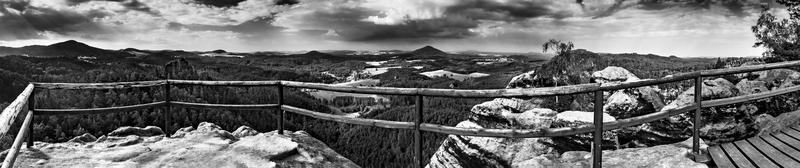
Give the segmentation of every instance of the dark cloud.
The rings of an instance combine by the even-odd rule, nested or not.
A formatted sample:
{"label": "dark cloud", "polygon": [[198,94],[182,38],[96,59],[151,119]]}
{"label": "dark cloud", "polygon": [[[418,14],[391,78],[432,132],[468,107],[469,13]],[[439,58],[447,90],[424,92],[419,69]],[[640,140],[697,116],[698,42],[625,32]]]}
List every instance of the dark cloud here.
{"label": "dark cloud", "polygon": [[155,11],[154,11],[149,7],[147,5],[140,2],[136,0],[110,0],[108,1],[119,2],[123,6],[130,10],[132,10],[139,11],[156,15],[159,14]]}
{"label": "dark cloud", "polygon": [[380,12],[364,8],[342,7],[338,7],[334,10],[318,10],[296,19],[302,20],[300,27],[311,27],[317,30],[335,30],[339,39],[350,41],[376,41],[398,39],[444,38],[461,38],[475,35],[469,29],[478,27],[478,22],[474,19],[456,15],[429,19],[406,19],[403,23],[390,25],[384,24],[378,24],[364,20],[370,16],[379,16]]}
{"label": "dark cloud", "polygon": [[[64,10],[60,10],[30,6],[26,1],[14,1],[12,2],[0,2],[0,6],[7,6],[11,9],[0,8],[0,24],[0,38],[5,39],[29,39],[40,38],[43,32],[50,32],[65,35],[73,35],[88,38],[97,38],[109,31],[103,27],[93,22],[92,18],[82,14],[72,11]],[[101,12],[94,12],[101,16]]]}
{"label": "dark cloud", "polygon": [[297,0],[274,0],[274,3],[277,5],[295,5],[299,3],[299,1]]}
{"label": "dark cloud", "polygon": [[67,4],[71,6],[77,5],[88,2],[93,1],[104,1],[117,2],[127,9],[130,10],[139,11],[155,15],[159,14],[157,12],[153,10],[145,4],[137,0],[66,0]]}
{"label": "dark cloud", "polygon": [[594,18],[600,18],[610,16],[619,11],[625,8],[622,6],[624,2],[624,0],[616,0],[614,4],[608,8],[600,12],[593,17]]}
{"label": "dark cloud", "polygon": [[472,19],[495,20],[502,20],[506,21],[513,20],[517,20],[547,16],[558,18],[568,17],[571,14],[550,10],[548,7],[554,2],[550,1],[511,1],[503,3],[492,0],[465,0],[456,5],[447,8],[445,13],[449,15],[462,15]]}
{"label": "dark cloud", "polygon": [[217,25],[209,25],[191,24],[187,25],[173,22],[170,22],[167,26],[167,28],[173,30],[186,29],[194,31],[231,31],[236,32],[241,34],[243,38],[255,40],[260,39],[263,37],[268,37],[277,34],[280,30],[284,30],[285,28],[274,26],[270,24],[274,21],[274,17],[260,17],[242,23],[237,25],[227,25],[223,26]]}
{"label": "dark cloud", "polygon": [[231,7],[236,6],[241,2],[246,1],[244,0],[195,0],[196,3],[200,4],[213,6],[218,7]]}
{"label": "dark cloud", "polygon": [[752,13],[747,12],[746,9],[748,7],[756,7],[760,4],[761,0],[750,0],[752,1],[744,0],[641,0],[637,3],[640,5],[640,9],[651,10],[660,10],[672,7],[693,7],[701,9],[708,9],[714,6],[720,6],[724,8],[729,10],[734,16],[742,17],[748,16]]}

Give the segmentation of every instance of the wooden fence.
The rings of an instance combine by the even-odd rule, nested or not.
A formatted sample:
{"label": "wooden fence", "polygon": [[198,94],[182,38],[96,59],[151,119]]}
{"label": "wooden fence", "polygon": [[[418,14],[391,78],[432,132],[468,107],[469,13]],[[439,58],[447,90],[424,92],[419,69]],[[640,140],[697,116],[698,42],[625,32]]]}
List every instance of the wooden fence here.
{"label": "wooden fence", "polygon": [[[341,86],[328,84],[287,81],[208,81],[174,80],[170,79],[153,81],[107,83],[31,83],[0,115],[0,135],[6,135],[20,112],[27,111],[26,115],[14,142],[3,163],[3,168],[12,167],[19,150],[26,136],[28,147],[32,146],[31,123],[34,115],[80,115],[130,111],[158,107],[166,108],[164,115],[165,119],[164,128],[168,130],[170,120],[166,114],[172,106],[187,108],[250,109],[276,109],[280,110],[278,132],[282,134],[284,129],[284,113],[289,112],[329,121],[394,129],[414,130],[415,167],[423,167],[421,147],[422,131],[468,136],[514,138],[526,138],[568,136],[593,132],[592,159],[593,167],[601,167],[601,144],[603,131],[612,130],[641,124],[688,112],[694,110],[692,152],[694,157],[700,157],[698,131],[700,123],[700,108],[725,105],[760,99],[793,92],[800,90],[800,86],[796,86],[749,95],[705,101],[701,101],[703,77],[717,76],[800,66],[800,61],[785,62],[721,69],[707,70],[676,74],[661,78],[630,82],[601,84],[595,83],[554,87],[532,88],[470,90],[452,89],[371,87]],[[594,93],[594,124],[574,127],[523,129],[496,129],[464,128],[428,123],[423,123],[423,101],[425,96],[434,97],[469,98],[534,97],[578,94],[581,93]],[[324,90],[339,92],[370,94],[416,96],[416,120],[412,122],[391,121],[361,118],[354,118],[318,112],[284,104],[284,87]],[[694,103],[676,109],[659,111],[640,116],[603,122],[603,92],[675,82],[694,79]],[[98,89],[114,89],[165,86],[164,101],[136,105],[115,107],[86,109],[34,109],[34,92],[43,89],[65,89],[69,90]],[[172,101],[169,93],[170,85],[215,86],[273,86],[278,88],[279,100],[276,104],[213,104]]]}

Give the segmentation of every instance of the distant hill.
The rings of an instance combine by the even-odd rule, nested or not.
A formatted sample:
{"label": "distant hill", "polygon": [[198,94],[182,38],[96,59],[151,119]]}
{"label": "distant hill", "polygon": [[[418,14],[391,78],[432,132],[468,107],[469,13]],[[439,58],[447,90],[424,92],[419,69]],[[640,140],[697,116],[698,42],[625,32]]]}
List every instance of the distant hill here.
{"label": "distant hill", "polygon": [[431,46],[425,46],[425,47],[415,50],[409,53],[409,54],[417,56],[442,56],[449,55],[449,54],[445,52],[435,48]]}
{"label": "distant hill", "polygon": [[27,46],[18,48],[8,47],[0,47],[0,56],[15,55],[20,55],[34,57],[52,58],[61,57],[69,57],[88,56],[101,58],[122,57],[131,56],[126,52],[114,51],[110,50],[106,50],[90,46],[80,42],[72,40],[65,41],[46,46],[39,45]]}

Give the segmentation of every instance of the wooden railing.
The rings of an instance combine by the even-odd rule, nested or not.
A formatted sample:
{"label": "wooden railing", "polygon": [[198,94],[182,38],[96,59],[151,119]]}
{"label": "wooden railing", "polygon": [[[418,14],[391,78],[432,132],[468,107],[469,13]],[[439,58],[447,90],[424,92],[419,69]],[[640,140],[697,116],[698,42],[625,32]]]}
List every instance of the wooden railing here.
{"label": "wooden railing", "polygon": [[[31,123],[34,115],[78,115],[128,111],[159,107],[167,108],[164,114],[165,119],[164,128],[168,130],[170,120],[166,114],[172,106],[188,108],[251,109],[279,109],[278,132],[282,134],[284,129],[284,113],[289,112],[324,120],[394,129],[414,130],[415,166],[422,167],[423,159],[421,149],[422,131],[468,136],[515,138],[526,138],[568,136],[592,132],[594,137],[592,147],[593,167],[601,167],[601,144],[603,131],[617,129],[641,124],[688,112],[694,110],[692,152],[695,157],[700,156],[699,143],[700,108],[720,106],[765,98],[800,90],[800,86],[796,86],[749,95],[721,99],[701,101],[703,77],[734,74],[800,66],[800,61],[785,62],[723,69],[707,70],[671,75],[663,78],[643,80],[631,82],[599,84],[595,83],[554,87],[505,89],[464,90],[456,89],[408,88],[341,86],[337,85],[288,81],[206,81],[174,80],[170,79],[153,81],[106,83],[31,83],[13,103],[0,114],[0,135],[6,135],[17,115],[27,107],[28,112],[12,146],[3,163],[3,168],[12,166],[24,138],[27,137],[27,147],[32,146]],[[425,96],[436,97],[469,98],[532,97],[576,94],[594,93],[594,124],[574,127],[523,129],[501,129],[461,128],[423,122],[423,101]],[[361,118],[354,118],[318,112],[284,104],[284,87],[324,90],[339,92],[370,94],[416,96],[416,120],[412,122],[391,121]],[[662,84],[687,80],[694,79],[694,103],[674,109],[659,111],[640,116],[603,122],[603,92]],[[37,89],[114,89],[140,87],[156,87],[165,86],[164,101],[128,106],[86,109],[34,109],[33,98]],[[172,101],[169,93],[170,85],[217,86],[276,86],[279,96],[277,104],[213,104]]]}

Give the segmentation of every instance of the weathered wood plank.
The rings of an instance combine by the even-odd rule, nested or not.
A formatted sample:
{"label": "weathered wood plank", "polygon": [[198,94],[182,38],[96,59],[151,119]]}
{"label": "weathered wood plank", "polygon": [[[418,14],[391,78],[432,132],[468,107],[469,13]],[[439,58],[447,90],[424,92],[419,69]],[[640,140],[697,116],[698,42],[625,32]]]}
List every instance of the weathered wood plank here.
{"label": "weathered wood plank", "polygon": [[735,67],[722,69],[717,69],[705,70],[699,71],[703,77],[714,76],[725,75],[750,72],[768,70],[773,69],[784,68],[795,67],[800,66],[800,61],[789,61],[785,62],[771,63],[767,64],[755,65]]}
{"label": "weathered wood plank", "polygon": [[[788,144],[785,143],[779,140],[771,135],[766,135],[761,137],[761,139],[762,139],[776,148],[783,152],[787,155],[792,158],[796,161],[800,161],[800,151],[799,151]],[[796,145],[800,145],[800,144],[798,144]]]}
{"label": "weathered wood plank", "polygon": [[760,152],[748,142],[743,140],[742,140],[734,142],[734,143],[742,152],[748,158],[759,167],[766,168],[779,168],[779,166],[777,165]]}
{"label": "weathered wood plank", "polygon": [[783,133],[775,133],[777,134],[773,134],[772,136],[781,141],[785,143],[790,146],[794,147],[796,149],[800,150],[800,140],[798,140],[787,135]]}
{"label": "weathered wood plank", "polygon": [[648,79],[631,82],[611,83],[606,83],[601,85],[600,90],[607,91],[624,89],[655,85],[668,83],[686,80],[693,79],[701,76],[699,71],[698,71],[696,72],[682,73],[671,75],[657,79]]}
{"label": "weathered wood plank", "polygon": [[702,107],[713,107],[717,106],[726,105],[750,101],[766,98],[798,91],[800,91],[800,85],[794,86],[776,90],[747,95],[720,99],[711,100],[703,101],[702,103]]}
{"label": "weathered wood plank", "polygon": [[783,129],[782,132],[796,139],[800,139],[800,131],[799,131],[789,128],[785,129]]}
{"label": "weathered wood plank", "polygon": [[333,121],[337,122],[354,124],[361,125],[380,127],[384,128],[401,129],[414,129],[414,122],[409,122],[389,121],[372,119],[356,118],[330,114],[322,113],[304,109],[286,105],[282,105],[282,109],[286,111],[311,117],[320,119]]}
{"label": "weathered wood plank", "polygon": [[766,156],[782,167],[800,167],[800,162],[798,162],[789,157],[782,153],[771,145],[763,141],[761,138],[757,137],[753,137],[746,140],[749,142]]}
{"label": "weathered wood plank", "polygon": [[10,168],[12,167],[19,152],[20,148],[25,141],[26,135],[28,135],[30,130],[29,131],[29,126],[31,123],[33,119],[33,113],[29,110],[13,143],[6,156],[3,162],[2,168]]}
{"label": "weathered wood plank", "polygon": [[729,157],[733,163],[739,166],[739,168],[756,168],[751,161],[749,161],[745,155],[732,143],[724,143],[726,144],[721,144],[720,147],[722,147]]}
{"label": "weathered wood plank", "polygon": [[146,87],[150,87],[163,85],[167,82],[164,80],[157,80],[155,81],[146,81],[126,82],[104,83],[33,83],[36,88],[49,89],[64,89],[71,90],[82,89],[114,89],[129,88]]}
{"label": "weathered wood plank", "polygon": [[0,114],[0,137],[6,136],[20,112],[27,108],[27,103],[28,99],[31,95],[34,89],[34,85],[29,84],[17,97],[14,101],[9,104]]}
{"label": "weathered wood plank", "polygon": [[231,109],[252,110],[264,110],[270,108],[279,108],[278,104],[214,104],[198,103],[182,102],[174,101],[170,101],[170,105],[171,104],[182,107],[193,108],[203,108],[226,109]]}
{"label": "weathered wood plank", "polygon": [[104,108],[80,109],[36,109],[37,115],[81,115],[98,114],[114,112],[122,112],[138,110],[161,106],[168,104],[164,101],[160,101],[162,102],[157,102],[127,106],[110,107]]}
{"label": "weathered wood plank", "polygon": [[178,85],[189,85],[212,86],[274,86],[279,85],[281,81],[208,81],[186,80],[175,80],[171,79],[167,81],[171,84]]}
{"label": "weathered wood plank", "polygon": [[727,156],[720,146],[713,146],[708,148],[709,153],[711,156],[715,164],[720,168],[736,168],[731,161]]}

